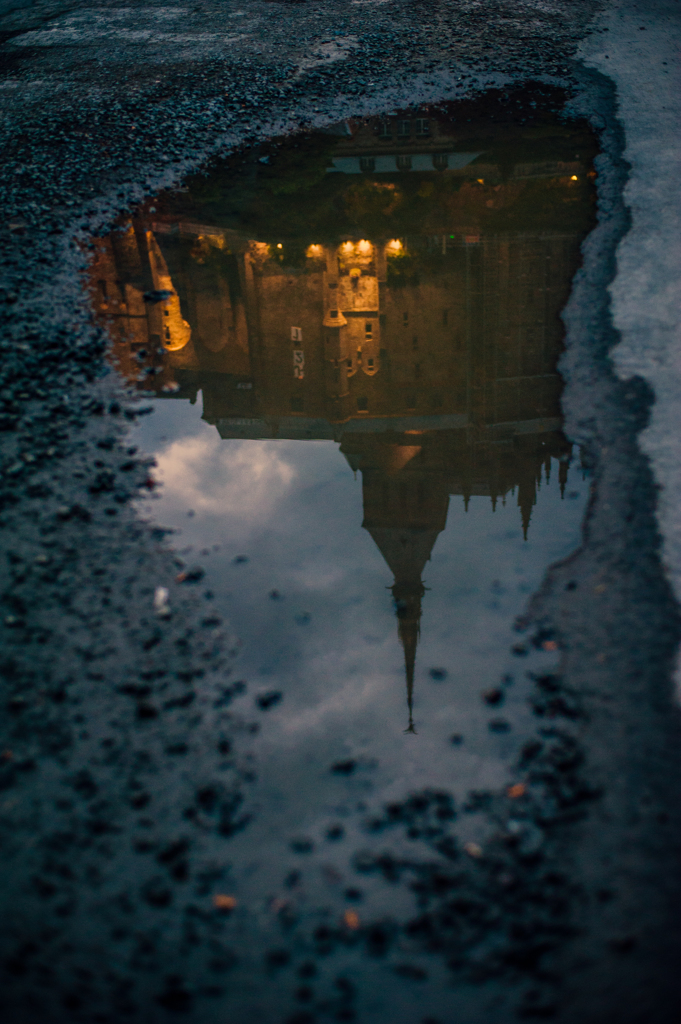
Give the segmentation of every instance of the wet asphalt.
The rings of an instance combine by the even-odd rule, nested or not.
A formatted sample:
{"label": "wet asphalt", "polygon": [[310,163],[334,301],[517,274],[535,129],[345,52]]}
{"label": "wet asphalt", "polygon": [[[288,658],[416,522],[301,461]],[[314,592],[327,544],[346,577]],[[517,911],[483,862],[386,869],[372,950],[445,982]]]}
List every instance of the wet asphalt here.
{"label": "wet asphalt", "polygon": [[[659,564],[654,482],[636,443],[653,399],[643,383],[616,381],[606,355],[617,339],[609,319],[607,286],[614,274],[614,248],[629,224],[621,195],[627,171],[611,85],[575,61],[574,51],[600,6],[595,3],[300,3],[98,4],[0,4],[3,45],[1,206],[0,523],[3,529],[1,657],[4,736],[0,740],[3,1018],[11,1022],[217,1020],[280,1022],[417,1020],[504,1022],[525,1019],[672,1023],[679,1017],[679,718],[670,679],[679,633],[678,612]],[[366,880],[418,894],[419,911],[372,921],[319,922],[282,904],[265,949],[252,920],[213,896],[228,889],[229,838],[249,827],[249,788],[257,773],[259,710],[246,719],[233,713],[238,647],[194,564],[185,566],[158,528],[141,520],[130,499],[155,487],[148,463],[127,437],[130,424],[148,410],[106,367],[107,341],[93,321],[81,283],[91,238],[147,194],[178,181],[214,152],[340,118],[536,79],[564,83],[576,106],[600,133],[599,225],[587,241],[566,318],[566,432],[585,449],[595,481],[580,550],[550,571],[518,627],[517,663],[547,643],[559,646],[560,670],[533,679],[537,735],[509,770],[509,790],[475,793],[459,808],[447,792],[412,794],[370,812],[366,832],[386,837],[386,854],[354,858],[359,890]],[[458,815],[483,816],[490,837],[481,853],[460,851],[450,832]],[[427,973],[452,990],[451,1002],[418,1017]],[[404,1014],[380,998],[380,986],[403,997]],[[169,589],[169,609],[153,609],[158,586]]]}

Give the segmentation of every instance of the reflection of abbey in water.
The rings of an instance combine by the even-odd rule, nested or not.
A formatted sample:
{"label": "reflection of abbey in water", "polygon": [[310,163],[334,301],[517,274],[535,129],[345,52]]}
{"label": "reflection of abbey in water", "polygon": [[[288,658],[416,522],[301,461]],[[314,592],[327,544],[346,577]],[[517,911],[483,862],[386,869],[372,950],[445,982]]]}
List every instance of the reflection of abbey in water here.
{"label": "reflection of abbey in water", "polygon": [[537,487],[553,456],[560,459],[561,486],[567,478],[569,446],[560,430],[560,380],[555,370],[563,333],[558,314],[565,300],[578,253],[579,237],[555,233],[487,237],[450,230],[437,236],[402,239],[347,239],[325,244],[312,242],[297,266],[286,266],[286,241],[269,246],[217,228],[168,222],[127,225],[99,244],[93,270],[96,305],[108,320],[122,372],[159,396],[192,398],[202,391],[204,416],[226,438],[336,439],[353,470],[362,472],[364,523],[394,576],[393,592],[405,657],[411,722],[411,696],[424,586],[421,578],[439,532],[444,530],[450,495],[488,495],[493,505],[513,493],[526,537]]}

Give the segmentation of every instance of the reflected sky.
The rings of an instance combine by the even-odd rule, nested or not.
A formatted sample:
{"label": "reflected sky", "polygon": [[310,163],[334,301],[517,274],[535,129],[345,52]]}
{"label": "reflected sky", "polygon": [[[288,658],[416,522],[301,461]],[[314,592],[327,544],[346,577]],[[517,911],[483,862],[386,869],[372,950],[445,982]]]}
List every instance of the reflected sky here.
{"label": "reflected sky", "polygon": [[[511,760],[530,729],[527,671],[556,664],[555,650],[511,653],[519,638],[512,627],[551,564],[577,547],[589,484],[562,429],[558,364],[563,342],[562,310],[592,217],[593,143],[579,128],[536,110],[533,123],[495,123],[480,115],[461,122],[450,107],[343,123],[322,134],[274,143],[218,163],[179,192],[159,197],[94,245],[91,285],[93,308],[112,336],[114,364],[156,409],[135,427],[136,444],[157,457],[158,495],[140,500],[142,514],[175,531],[172,541],[188,565],[201,564],[207,604],[227,620],[241,643],[238,671],[248,688],[236,704],[261,717],[254,821],[230,842],[235,893],[253,900],[275,894],[300,855],[290,843],[302,835],[325,850],[325,829],[344,821],[345,838],[334,847],[334,872],[344,879],[357,809],[429,785],[457,792],[504,785]],[[501,682],[502,698],[492,709],[481,695]],[[322,872],[311,885],[341,900]],[[332,772],[332,765],[352,762],[348,772]]]}
{"label": "reflected sky", "polygon": [[[416,734],[409,733],[404,658],[391,591],[393,576],[368,532],[362,529],[362,485],[333,441],[272,440],[266,441],[223,440],[201,418],[200,403],[161,401],[136,430],[139,445],[157,454],[160,497],[143,501],[143,513],[178,531],[173,540],[189,565],[200,561],[216,605],[243,643],[236,672],[249,683],[241,705],[251,711],[256,696],[281,691],[283,700],[263,714],[259,752],[258,817],[244,834],[231,841],[234,857],[244,859],[243,891],[262,892],[263,871],[272,885],[283,864],[296,865],[288,843],[301,832],[318,840],[332,820],[345,819],[360,802],[426,786],[445,787],[462,795],[469,789],[504,785],[508,765],[531,728],[526,673],[556,665],[554,652],[533,652],[519,659],[510,653],[519,638],[512,627],[551,562],[566,556],[578,545],[589,483],[574,466],[562,498],[556,458],[539,490],[526,541],[516,495],[493,508],[488,496],[454,497],[423,574],[424,593],[414,676],[413,718]],[[505,706],[492,712],[480,695],[507,677]],[[329,773],[330,765],[350,758],[359,764],[350,779]],[[254,846],[261,848],[255,881],[247,870]],[[504,722],[508,732],[490,732],[489,722]]]}

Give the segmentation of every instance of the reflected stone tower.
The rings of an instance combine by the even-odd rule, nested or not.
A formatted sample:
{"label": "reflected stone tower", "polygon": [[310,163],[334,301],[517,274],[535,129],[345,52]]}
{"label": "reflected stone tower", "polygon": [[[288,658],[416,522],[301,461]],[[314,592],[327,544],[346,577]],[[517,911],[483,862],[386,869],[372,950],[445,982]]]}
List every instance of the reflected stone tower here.
{"label": "reflected stone tower", "polygon": [[413,688],[417,646],[420,634],[421,602],[425,591],[422,576],[439,533],[445,528],[449,499],[446,478],[441,474],[428,472],[423,465],[422,446],[390,443],[375,435],[367,435],[361,442],[361,454],[358,460],[355,443],[355,462],[362,471],[364,516],[363,527],[369,532],[394,576],[392,591],[398,622],[398,634],[404,653],[409,718],[406,732],[415,732],[413,720]]}

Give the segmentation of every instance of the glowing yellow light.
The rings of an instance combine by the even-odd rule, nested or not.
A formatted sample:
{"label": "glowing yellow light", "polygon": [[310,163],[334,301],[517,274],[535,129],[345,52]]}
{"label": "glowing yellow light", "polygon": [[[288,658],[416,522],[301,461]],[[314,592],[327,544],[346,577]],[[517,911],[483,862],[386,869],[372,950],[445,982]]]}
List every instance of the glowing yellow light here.
{"label": "glowing yellow light", "polygon": [[352,251],[354,247],[352,242],[351,241],[347,241],[341,246],[342,250],[346,252],[350,252]]}
{"label": "glowing yellow light", "polygon": [[387,245],[388,249],[394,252],[400,251],[403,247],[402,242],[398,239],[392,239]]}
{"label": "glowing yellow light", "polygon": [[577,175],[573,175],[570,179],[571,181],[575,181],[579,180]]}
{"label": "glowing yellow light", "polygon": [[282,249],[283,247],[282,243],[277,243],[277,249]]}
{"label": "glowing yellow light", "polygon": [[317,244],[312,244],[307,247],[306,254],[309,257],[315,257],[321,254],[323,250],[321,245]]}
{"label": "glowing yellow light", "polygon": [[480,184],[484,184],[484,180],[482,177],[481,179],[477,179],[477,182]]}
{"label": "glowing yellow light", "polygon": [[358,247],[359,252],[365,254],[371,251],[372,245],[370,241],[363,239],[359,241],[357,248]]}

